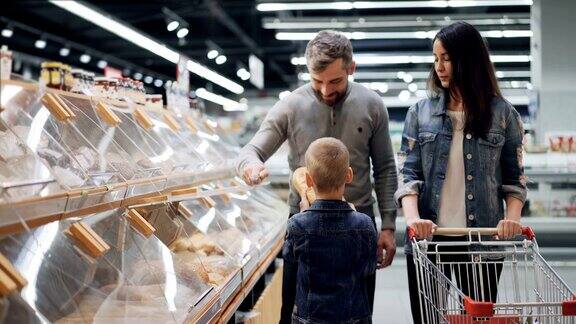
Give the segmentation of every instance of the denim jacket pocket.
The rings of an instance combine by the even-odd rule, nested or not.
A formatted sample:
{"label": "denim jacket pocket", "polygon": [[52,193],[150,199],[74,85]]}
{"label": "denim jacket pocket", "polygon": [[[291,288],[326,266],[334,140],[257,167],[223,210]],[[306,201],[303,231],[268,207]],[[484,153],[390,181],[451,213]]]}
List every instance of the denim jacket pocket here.
{"label": "denim jacket pocket", "polygon": [[418,141],[420,146],[422,167],[424,174],[429,174],[436,147],[436,142],[437,134],[430,132],[419,132],[418,137]]}
{"label": "denim jacket pocket", "polygon": [[486,135],[486,139],[478,138],[478,148],[480,157],[480,161],[483,161],[488,169],[489,173],[487,174],[492,174],[494,170],[499,163],[500,155],[505,142],[505,136],[500,134],[494,133],[489,133]]}
{"label": "denim jacket pocket", "polygon": [[436,133],[428,132],[419,132],[418,137],[418,138],[420,145],[423,145],[429,142],[434,141],[437,135]]}
{"label": "denim jacket pocket", "polygon": [[489,146],[494,147],[501,147],[504,145],[505,137],[504,135],[496,133],[488,133],[486,137],[486,139],[479,138],[478,141],[480,144]]}

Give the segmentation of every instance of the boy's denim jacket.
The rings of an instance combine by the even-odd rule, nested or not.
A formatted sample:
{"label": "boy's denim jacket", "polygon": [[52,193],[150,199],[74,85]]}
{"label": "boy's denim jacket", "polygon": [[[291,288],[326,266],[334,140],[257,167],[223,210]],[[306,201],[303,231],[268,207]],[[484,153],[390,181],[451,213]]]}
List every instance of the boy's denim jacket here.
{"label": "boy's denim jacket", "polygon": [[[503,202],[505,198],[511,196],[524,202],[527,194],[523,165],[523,149],[522,142],[524,132],[520,116],[511,104],[499,97],[495,97],[491,104],[493,115],[491,127],[485,138],[476,138],[468,134],[464,134],[463,145],[465,175],[467,227],[495,227],[504,216]],[[407,114],[402,139],[401,149],[398,154],[399,176],[399,188],[395,194],[395,203],[401,208],[401,200],[405,195],[418,194],[418,208],[421,218],[437,221],[439,210],[441,189],[445,178],[453,131],[451,119],[447,116],[445,96],[441,94],[438,98],[422,100],[410,108]],[[410,244],[406,244],[406,251],[410,252]]]}
{"label": "boy's denim jacket", "polygon": [[334,200],[316,200],[309,209],[290,218],[287,227],[286,238],[283,249],[284,262],[292,262],[297,266],[296,305],[292,323],[371,323],[371,314],[365,277],[374,273],[376,268],[377,248],[377,233],[372,219],[367,215],[354,211],[347,202]]}

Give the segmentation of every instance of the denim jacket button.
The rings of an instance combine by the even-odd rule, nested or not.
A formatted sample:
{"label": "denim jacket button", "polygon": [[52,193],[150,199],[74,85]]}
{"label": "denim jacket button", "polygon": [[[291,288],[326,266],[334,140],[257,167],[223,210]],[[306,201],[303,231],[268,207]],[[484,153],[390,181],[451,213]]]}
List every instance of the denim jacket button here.
{"label": "denim jacket button", "polygon": [[466,179],[469,181],[473,180],[473,176],[471,175],[467,175]]}
{"label": "denim jacket button", "polygon": [[472,154],[467,154],[466,157],[468,160],[472,159]]}
{"label": "denim jacket button", "polygon": [[471,194],[468,194],[467,196],[468,200],[471,200],[475,197]]}
{"label": "denim jacket button", "polygon": [[470,140],[472,137],[472,135],[470,134],[466,134],[466,139]]}
{"label": "denim jacket button", "polygon": [[475,216],[473,214],[469,214],[471,215],[468,215],[468,219],[472,221],[473,219],[474,221]]}

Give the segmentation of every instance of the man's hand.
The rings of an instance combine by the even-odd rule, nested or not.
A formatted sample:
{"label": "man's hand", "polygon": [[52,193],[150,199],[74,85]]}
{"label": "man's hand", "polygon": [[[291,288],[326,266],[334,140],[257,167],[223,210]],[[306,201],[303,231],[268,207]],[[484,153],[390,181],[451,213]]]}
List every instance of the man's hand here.
{"label": "man's hand", "polygon": [[250,186],[254,186],[259,184],[269,175],[268,171],[264,165],[255,163],[249,163],[244,169],[242,175],[243,180]]}
{"label": "man's hand", "polygon": [[520,223],[520,222],[515,221],[511,220],[502,220],[498,223],[497,227],[498,233],[498,238],[501,239],[511,239],[515,237],[516,235],[520,235],[522,232],[522,227]]}
{"label": "man's hand", "polygon": [[[377,246],[378,244],[377,252],[378,250],[377,259],[377,268],[379,269],[387,267],[391,265],[396,252],[396,244],[394,234],[394,230],[388,229],[383,229],[379,234],[378,241]],[[385,254],[383,253],[385,250]]]}

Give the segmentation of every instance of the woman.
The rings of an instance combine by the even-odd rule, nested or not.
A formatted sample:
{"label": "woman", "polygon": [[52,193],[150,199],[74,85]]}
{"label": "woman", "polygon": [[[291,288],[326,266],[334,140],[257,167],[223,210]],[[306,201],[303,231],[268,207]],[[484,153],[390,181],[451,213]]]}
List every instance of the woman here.
{"label": "woman", "polygon": [[[436,227],[497,227],[499,239],[510,238],[521,232],[520,215],[527,194],[522,164],[522,150],[523,128],[519,114],[501,95],[486,45],[478,31],[472,25],[462,22],[456,22],[440,30],[433,41],[434,67],[431,71],[428,83],[431,98],[420,101],[408,110],[399,158],[401,184],[395,195],[396,203],[402,207],[408,226],[412,228],[418,238],[430,237]],[[461,290],[474,299],[495,301],[497,293],[495,288],[479,296],[473,287],[481,284],[466,276],[470,269],[445,269],[445,273],[449,278],[453,270]],[[406,243],[406,252],[411,304],[414,323],[421,323],[416,272],[409,242]],[[497,275],[487,283],[490,287],[497,287],[501,266],[495,268]],[[463,237],[434,237],[435,241],[468,239]],[[466,256],[455,256],[452,262],[464,262],[470,258]],[[506,213],[503,205],[506,201]]]}

